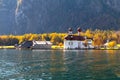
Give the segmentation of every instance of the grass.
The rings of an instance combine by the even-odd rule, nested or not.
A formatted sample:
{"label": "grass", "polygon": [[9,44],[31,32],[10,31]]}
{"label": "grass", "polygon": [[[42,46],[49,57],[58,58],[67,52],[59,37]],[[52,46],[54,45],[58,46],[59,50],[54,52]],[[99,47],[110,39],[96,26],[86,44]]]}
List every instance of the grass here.
{"label": "grass", "polygon": [[[16,47],[12,46],[0,46],[0,49],[14,49]],[[53,44],[52,49],[63,49],[63,46],[60,46],[54,45]]]}
{"label": "grass", "polygon": [[[0,46],[0,49],[14,49],[16,47],[12,46]],[[52,49],[63,49],[65,47],[61,46],[54,45],[53,44]]]}
{"label": "grass", "polygon": [[14,49],[16,47],[12,46],[0,46],[0,49]]}
{"label": "grass", "polygon": [[120,47],[120,44],[117,44],[117,47]]}
{"label": "grass", "polygon": [[65,46],[60,46],[54,45],[53,44],[52,49],[63,49],[64,47]]}

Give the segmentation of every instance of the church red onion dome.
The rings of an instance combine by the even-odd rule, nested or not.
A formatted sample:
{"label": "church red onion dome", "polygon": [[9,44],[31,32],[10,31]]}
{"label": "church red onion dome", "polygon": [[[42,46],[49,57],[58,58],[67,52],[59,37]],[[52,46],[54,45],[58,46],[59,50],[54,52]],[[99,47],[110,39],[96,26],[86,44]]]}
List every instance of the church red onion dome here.
{"label": "church red onion dome", "polygon": [[81,32],[82,31],[80,27],[76,30],[79,32]]}
{"label": "church red onion dome", "polygon": [[72,28],[69,28],[68,31],[72,31]]}

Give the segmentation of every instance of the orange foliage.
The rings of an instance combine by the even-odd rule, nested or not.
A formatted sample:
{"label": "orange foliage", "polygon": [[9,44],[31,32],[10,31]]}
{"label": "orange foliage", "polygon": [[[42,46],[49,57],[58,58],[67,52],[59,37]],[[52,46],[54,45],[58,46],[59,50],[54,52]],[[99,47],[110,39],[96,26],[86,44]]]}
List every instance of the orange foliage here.
{"label": "orange foliage", "polygon": [[103,40],[101,35],[99,34],[95,34],[93,41],[94,41],[93,45],[95,46],[99,46],[103,45]]}
{"label": "orange foliage", "polygon": [[[66,33],[57,33],[53,32],[55,33],[50,33],[36,34],[31,33],[22,35],[1,35],[0,38],[0,46],[3,42],[5,45],[5,41],[7,44],[11,42],[14,43],[16,40],[16,44],[18,39],[18,44],[19,44],[27,40],[31,41],[34,40],[44,40],[48,41],[48,40],[52,42],[53,44],[58,45],[63,45],[64,39],[64,37],[68,34]],[[89,29],[84,32],[79,33],[81,34],[79,35],[84,36],[91,38],[93,38],[93,44],[96,46],[100,46],[104,44],[107,39],[111,40],[112,39],[116,41],[118,41],[118,39],[119,39],[116,33],[114,32],[116,31],[112,31],[106,30],[108,31],[98,30],[92,31]],[[113,43],[110,43],[110,46],[113,46]],[[77,35],[76,33],[75,35]]]}
{"label": "orange foliage", "polygon": [[116,45],[116,41],[112,41],[108,43],[108,47],[114,47]]}
{"label": "orange foliage", "polygon": [[87,36],[88,38],[92,38],[93,36],[93,35],[90,29],[88,29],[87,31],[86,29],[85,36]]}

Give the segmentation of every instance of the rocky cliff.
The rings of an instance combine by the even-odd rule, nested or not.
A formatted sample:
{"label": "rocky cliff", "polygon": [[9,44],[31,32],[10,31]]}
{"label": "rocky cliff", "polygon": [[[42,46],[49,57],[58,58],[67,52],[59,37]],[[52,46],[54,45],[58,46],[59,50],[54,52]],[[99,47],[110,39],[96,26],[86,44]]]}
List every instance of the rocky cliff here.
{"label": "rocky cliff", "polygon": [[[1,9],[3,9],[4,6],[7,11],[9,11],[4,14],[4,10],[0,10],[1,11],[0,16],[0,30],[2,30],[0,33],[12,33],[19,34],[30,33],[30,32],[34,33],[53,32],[63,32],[67,31],[68,27],[72,27],[77,28],[78,26],[83,28],[82,29],[92,28],[93,29],[119,29],[120,23],[120,0],[1,0],[0,6],[1,4],[2,6],[2,8],[0,8]],[[5,7],[3,4],[3,3],[6,5]],[[4,29],[4,32],[1,32],[3,31]],[[8,32],[7,30],[8,28]],[[5,27],[2,27],[3,26]],[[12,31],[9,31],[10,30]]]}
{"label": "rocky cliff", "polygon": [[16,5],[17,1],[15,0],[0,0],[0,34],[8,34],[13,33],[14,30],[16,26],[14,25],[16,24],[15,21],[15,13]]}

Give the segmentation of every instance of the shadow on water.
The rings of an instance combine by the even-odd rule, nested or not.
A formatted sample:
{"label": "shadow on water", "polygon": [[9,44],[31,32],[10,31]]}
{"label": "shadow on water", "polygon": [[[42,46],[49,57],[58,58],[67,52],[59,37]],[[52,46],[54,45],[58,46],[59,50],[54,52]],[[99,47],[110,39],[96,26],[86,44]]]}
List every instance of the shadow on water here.
{"label": "shadow on water", "polygon": [[120,78],[120,54],[119,50],[0,50],[0,79],[19,79],[17,80],[26,79],[45,80],[119,80]]}

